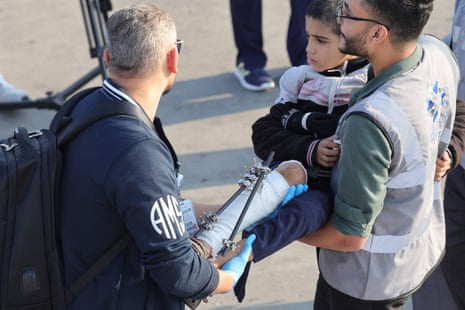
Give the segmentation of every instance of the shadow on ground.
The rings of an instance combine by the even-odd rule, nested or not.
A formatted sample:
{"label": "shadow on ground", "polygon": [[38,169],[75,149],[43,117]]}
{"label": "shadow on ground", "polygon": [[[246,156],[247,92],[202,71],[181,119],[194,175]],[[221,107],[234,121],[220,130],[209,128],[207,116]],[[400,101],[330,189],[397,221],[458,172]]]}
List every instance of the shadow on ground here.
{"label": "shadow on ground", "polygon": [[[162,118],[164,125],[169,125],[187,121],[198,120],[232,113],[243,112],[248,110],[272,106],[278,94],[278,88],[267,92],[251,92],[242,88],[231,72],[191,80],[177,81],[171,91],[163,97],[157,114]],[[268,71],[278,84],[280,75],[288,68],[278,68]]]}
{"label": "shadow on ground", "polygon": [[307,302],[290,303],[282,304],[267,304],[257,305],[243,306],[237,305],[239,306],[223,306],[215,308],[210,308],[210,310],[231,310],[235,309],[254,310],[306,310],[313,309],[313,304],[312,300]]}

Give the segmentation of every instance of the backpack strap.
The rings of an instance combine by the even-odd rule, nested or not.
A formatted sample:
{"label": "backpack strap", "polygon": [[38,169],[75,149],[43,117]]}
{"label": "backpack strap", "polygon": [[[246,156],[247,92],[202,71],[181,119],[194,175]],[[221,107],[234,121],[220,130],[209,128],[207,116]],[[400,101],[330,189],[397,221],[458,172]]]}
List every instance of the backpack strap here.
{"label": "backpack strap", "polygon": [[112,260],[122,252],[128,245],[131,239],[130,233],[127,233],[115,244],[101,257],[83,274],[72,284],[70,288],[66,290],[65,295],[66,300],[66,304],[70,304],[81,290],[93,279],[106,267],[110,264]]}
{"label": "backpack strap", "polygon": [[[96,87],[83,90],[74,95],[68,100],[65,103],[56,114],[50,125],[50,130],[56,135],[58,147],[61,147],[90,125],[102,119],[117,115],[127,115],[136,117],[155,130],[154,124],[149,119],[145,112],[130,102],[115,102],[104,96],[105,100],[96,103],[94,107],[86,111],[76,119],[71,116],[73,110],[85,97],[91,95],[94,91],[99,91],[100,87]],[[85,272],[77,279],[65,293],[66,304],[71,303],[78,293],[106,267],[110,264],[112,260],[120,254],[128,245],[131,239],[130,233],[126,232],[118,241]]]}
{"label": "backpack strap", "polygon": [[49,127],[52,132],[56,134],[64,125],[66,125],[69,120],[63,121],[68,118],[73,110],[82,99],[99,88],[100,87],[93,87],[82,90],[75,94],[62,105],[53,118]]}

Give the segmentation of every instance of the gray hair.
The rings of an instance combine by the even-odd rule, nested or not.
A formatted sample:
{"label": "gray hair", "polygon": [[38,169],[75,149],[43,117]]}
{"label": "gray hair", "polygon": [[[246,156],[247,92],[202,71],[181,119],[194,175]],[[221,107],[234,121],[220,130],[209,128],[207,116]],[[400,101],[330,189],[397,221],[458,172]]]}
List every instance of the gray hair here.
{"label": "gray hair", "polygon": [[109,70],[114,73],[121,74],[128,76],[144,76],[159,70],[166,54],[176,41],[176,30],[174,22],[170,16],[153,4],[143,3],[139,3],[122,9],[115,12],[109,19],[107,23],[107,45],[110,58]]}

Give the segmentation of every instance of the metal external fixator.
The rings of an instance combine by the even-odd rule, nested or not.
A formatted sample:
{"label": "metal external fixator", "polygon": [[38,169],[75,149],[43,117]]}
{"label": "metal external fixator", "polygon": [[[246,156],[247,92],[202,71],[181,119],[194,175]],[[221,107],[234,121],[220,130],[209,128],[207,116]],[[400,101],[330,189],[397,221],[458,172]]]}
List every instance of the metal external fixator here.
{"label": "metal external fixator", "polygon": [[224,239],[226,240],[223,240],[224,247],[221,252],[220,250],[221,255],[224,254],[224,250],[227,248],[229,248],[233,251],[235,251],[237,247],[237,243],[228,239]]}
{"label": "metal external fixator", "polygon": [[220,207],[216,213],[210,212],[206,212],[200,217],[198,221],[199,229],[194,235],[196,238],[200,232],[213,229],[213,225],[219,221],[219,215],[222,214],[227,207],[245,190],[249,190],[252,191],[255,184],[259,176],[260,171],[266,169],[270,169],[264,167],[260,164],[255,163],[255,166],[248,171],[247,173],[243,174],[241,179],[237,182],[239,185],[239,189]]}
{"label": "metal external fixator", "polygon": [[202,230],[212,230],[213,228],[213,224],[218,222],[219,221],[218,214],[211,212],[206,212],[199,218],[198,222],[199,228]]}
{"label": "metal external fixator", "polygon": [[249,173],[245,173],[242,177],[238,182],[239,185],[245,189],[252,190],[253,186],[258,178],[257,172],[258,170],[255,166],[251,169],[250,169]]}
{"label": "metal external fixator", "polygon": [[274,156],[274,152],[271,152],[267,159],[263,165],[257,165],[256,170],[257,168],[256,174],[257,178],[249,196],[239,217],[230,235],[229,239],[225,239],[223,242],[224,245],[218,254],[223,255],[228,247],[232,250],[235,250],[237,246],[234,240],[239,230],[241,224],[256,193],[261,186],[264,179],[271,171],[269,167],[272,161]]}

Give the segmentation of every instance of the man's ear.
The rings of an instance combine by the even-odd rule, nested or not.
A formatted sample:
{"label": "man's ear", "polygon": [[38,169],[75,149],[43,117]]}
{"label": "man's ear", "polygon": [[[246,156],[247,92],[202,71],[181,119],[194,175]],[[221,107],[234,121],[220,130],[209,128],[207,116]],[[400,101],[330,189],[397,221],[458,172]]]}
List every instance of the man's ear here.
{"label": "man's ear", "polygon": [[167,62],[168,70],[172,73],[177,73],[178,71],[177,67],[178,63],[178,56],[179,56],[175,47],[171,49],[170,49],[167,55]]}
{"label": "man's ear", "polygon": [[379,42],[383,40],[387,37],[388,33],[388,31],[385,26],[379,25],[376,29],[372,36],[373,38],[373,40],[375,40]]}
{"label": "man's ear", "polygon": [[107,66],[108,67],[110,60],[110,56],[107,48],[105,48],[103,52],[103,57],[104,61]]}

